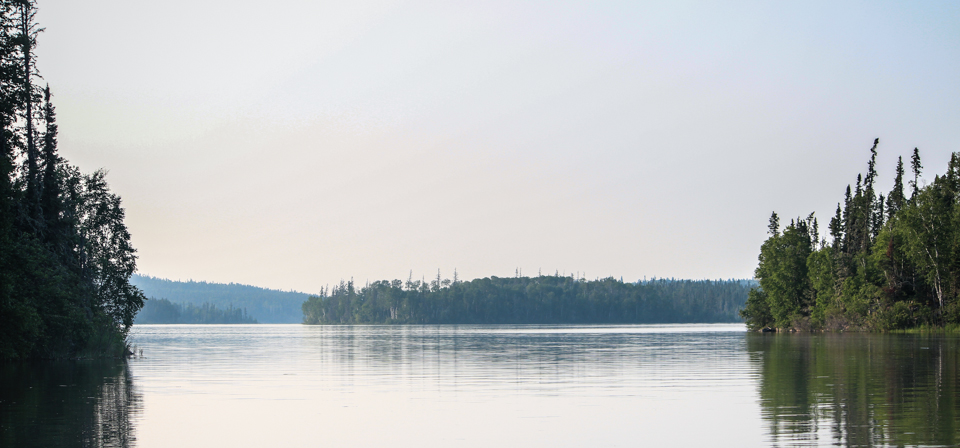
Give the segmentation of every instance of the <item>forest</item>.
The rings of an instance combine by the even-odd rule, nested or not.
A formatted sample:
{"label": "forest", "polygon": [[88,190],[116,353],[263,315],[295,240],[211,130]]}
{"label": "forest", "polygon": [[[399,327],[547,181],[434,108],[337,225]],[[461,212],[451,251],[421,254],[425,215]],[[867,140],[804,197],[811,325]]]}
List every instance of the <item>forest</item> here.
{"label": "forest", "polygon": [[916,328],[939,328],[956,329],[960,316],[958,297],[960,285],[960,153],[952,153],[946,172],[925,184],[921,182],[922,166],[919,150],[915,148],[909,160],[910,174],[906,173],[902,155],[898,160],[892,190],[885,195],[876,190],[877,138],[871,148],[866,175],[858,175],[853,188],[849,185],[828,226],[829,238],[820,236],[818,223],[813,214],[792,220],[782,230],[776,212],[769,219],[769,236],[760,248],[759,263],[754,274],[760,286],[750,291],[746,306],[741,314],[752,330],[836,331],[886,331]]}
{"label": "forest", "polygon": [[134,324],[248,324],[257,323],[257,320],[248,314],[245,308],[236,308],[232,306],[222,309],[210,303],[204,303],[200,305],[189,303],[175,303],[165,299],[151,298],[137,315]]}
{"label": "forest", "polygon": [[0,0],[0,359],[124,356],[127,352],[126,337],[136,314],[143,305],[144,295],[128,282],[136,267],[136,256],[126,227],[120,197],[110,191],[102,169],[86,175],[59,156],[56,117],[50,86],[41,84],[34,52],[41,29],[36,22],[36,4],[28,0]]}
{"label": "forest", "polygon": [[444,279],[438,274],[435,280],[377,281],[358,289],[352,281],[345,281],[310,298],[302,304],[304,324],[541,324],[727,322],[740,322],[738,314],[745,302],[751,283],[742,281],[698,281],[663,279],[629,284],[612,278],[590,281],[572,276],[549,276],[501,278],[493,277],[465,281]]}
{"label": "forest", "polygon": [[274,290],[248,285],[233,283],[228,284],[199,281],[177,281],[135,274],[130,279],[131,283],[141,289],[149,299],[146,308],[154,298],[167,299],[172,302],[200,307],[207,303],[220,309],[239,308],[245,309],[249,316],[261,323],[298,323],[302,321],[301,305],[310,295],[299,292]]}

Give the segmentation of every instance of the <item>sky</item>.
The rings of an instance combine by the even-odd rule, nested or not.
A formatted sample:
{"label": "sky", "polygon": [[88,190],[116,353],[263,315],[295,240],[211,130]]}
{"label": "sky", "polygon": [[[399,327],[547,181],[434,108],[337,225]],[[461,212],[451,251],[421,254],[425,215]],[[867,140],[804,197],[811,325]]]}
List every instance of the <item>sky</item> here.
{"label": "sky", "polygon": [[636,279],[658,277],[701,279],[752,278],[772,210],[785,220],[815,212],[824,228],[848,184],[865,170],[874,137],[879,139],[879,187],[890,189],[897,158],[919,147],[927,178],[944,172],[950,154],[960,148],[960,2],[644,2],[218,1],[40,0],[38,68],[55,95],[61,155],[87,172],[104,167],[113,190],[122,196],[141,274],[312,292],[346,278],[361,282],[395,278],[476,277],[551,274]]}

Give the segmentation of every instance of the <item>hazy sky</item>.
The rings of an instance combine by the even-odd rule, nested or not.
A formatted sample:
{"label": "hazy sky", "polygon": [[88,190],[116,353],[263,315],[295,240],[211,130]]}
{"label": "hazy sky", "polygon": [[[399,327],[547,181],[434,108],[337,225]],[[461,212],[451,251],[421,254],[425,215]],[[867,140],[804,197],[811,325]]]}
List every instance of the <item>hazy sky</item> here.
{"label": "hazy sky", "polygon": [[123,197],[141,273],[168,278],[242,283],[311,292],[343,278],[360,281],[437,275],[474,277],[580,271],[589,277],[751,278],[771,210],[787,218],[816,211],[824,227],[849,183],[865,168],[873,138],[880,137],[880,186],[888,190],[897,157],[919,147],[929,177],[943,172],[950,153],[960,149],[960,2],[418,2],[220,1],[40,0],[39,68],[56,95],[62,155],[88,172],[103,167],[114,190]]}

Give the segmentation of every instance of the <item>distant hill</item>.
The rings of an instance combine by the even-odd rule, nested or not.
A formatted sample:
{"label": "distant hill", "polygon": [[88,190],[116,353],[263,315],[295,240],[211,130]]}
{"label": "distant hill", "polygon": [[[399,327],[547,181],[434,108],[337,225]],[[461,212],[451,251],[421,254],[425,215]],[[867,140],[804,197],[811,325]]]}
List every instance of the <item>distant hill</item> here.
{"label": "distant hill", "polygon": [[148,298],[166,299],[173,303],[198,305],[210,304],[222,310],[232,308],[246,310],[247,315],[262,323],[301,323],[303,319],[302,305],[310,295],[300,292],[275,290],[233,283],[227,284],[190,281],[176,281],[135,274],[130,278],[130,283],[141,289]]}

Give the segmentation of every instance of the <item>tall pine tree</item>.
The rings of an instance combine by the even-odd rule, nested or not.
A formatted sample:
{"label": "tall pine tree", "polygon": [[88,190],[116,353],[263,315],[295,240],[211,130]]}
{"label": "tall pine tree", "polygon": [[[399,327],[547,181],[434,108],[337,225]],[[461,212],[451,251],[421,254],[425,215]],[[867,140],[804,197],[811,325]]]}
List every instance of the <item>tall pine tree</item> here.
{"label": "tall pine tree", "polygon": [[887,220],[891,219],[903,206],[905,202],[905,196],[903,180],[904,171],[902,155],[898,160],[893,188],[887,198]]}

